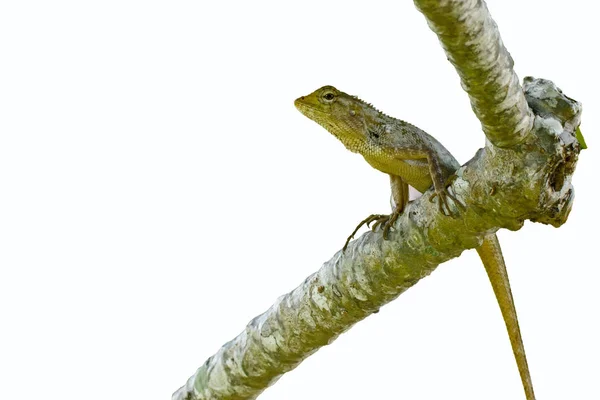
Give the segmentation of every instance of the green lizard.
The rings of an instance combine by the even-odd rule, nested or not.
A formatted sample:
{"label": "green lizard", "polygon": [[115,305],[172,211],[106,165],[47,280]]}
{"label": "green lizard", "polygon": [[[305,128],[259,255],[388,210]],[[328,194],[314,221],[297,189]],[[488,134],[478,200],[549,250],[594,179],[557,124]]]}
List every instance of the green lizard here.
{"label": "green lizard", "polygon": [[[364,224],[375,222],[374,230],[381,225],[385,239],[394,222],[402,212],[408,202],[408,185],[421,192],[426,192],[433,184],[434,192],[430,198],[432,202],[436,196],[440,211],[446,215],[455,215],[463,206],[449,190],[447,182],[460,165],[447,149],[434,138],[422,130],[406,122],[387,116],[370,105],[331,86],[325,86],[308,95],[296,99],[295,105],[303,114],[321,125],[341,141],[349,151],[361,154],[372,167],[390,176],[393,203],[395,207],[391,215],[374,214],[362,221],[346,242],[346,246],[358,229]],[[527,400],[534,400],[535,398],[509,281],[499,242],[495,234],[486,236],[481,246],[477,250],[486,270],[505,322],[526,395]]]}

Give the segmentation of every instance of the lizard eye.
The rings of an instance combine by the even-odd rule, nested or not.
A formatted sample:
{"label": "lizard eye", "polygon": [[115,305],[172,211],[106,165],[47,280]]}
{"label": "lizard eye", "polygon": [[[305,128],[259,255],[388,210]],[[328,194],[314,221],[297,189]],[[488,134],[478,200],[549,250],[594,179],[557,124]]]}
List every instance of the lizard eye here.
{"label": "lizard eye", "polygon": [[335,97],[335,95],[333,93],[329,92],[327,94],[326,92],[323,96],[324,99],[330,101],[334,99]]}

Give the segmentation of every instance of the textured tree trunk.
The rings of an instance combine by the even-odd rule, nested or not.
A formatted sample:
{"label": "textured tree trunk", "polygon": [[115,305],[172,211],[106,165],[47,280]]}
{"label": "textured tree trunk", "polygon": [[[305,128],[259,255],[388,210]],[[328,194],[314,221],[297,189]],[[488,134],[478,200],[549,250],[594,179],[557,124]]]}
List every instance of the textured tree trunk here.
{"label": "textured tree trunk", "polygon": [[580,148],[574,133],[580,122],[581,104],[565,96],[551,81],[527,78],[522,88],[512,68],[513,62],[483,1],[471,0],[438,1],[432,0],[415,0],[417,7],[425,16],[456,69],[489,141],[470,161],[458,170],[451,188],[468,207],[458,218],[449,218],[438,212],[437,205],[429,202],[427,194],[409,204],[395,225],[388,240],[383,240],[381,230],[365,233],[344,252],[339,251],[317,271],[291,292],[279,298],[273,306],[250,322],[242,333],[224,346],[201,366],[185,385],[173,394],[172,400],[253,399],[286,372],[356,323],[376,311],[433,271],[438,265],[461,254],[466,249],[479,246],[484,236],[501,228],[518,230],[526,219],[559,226],[565,222],[571,209],[573,194],[571,181]]}

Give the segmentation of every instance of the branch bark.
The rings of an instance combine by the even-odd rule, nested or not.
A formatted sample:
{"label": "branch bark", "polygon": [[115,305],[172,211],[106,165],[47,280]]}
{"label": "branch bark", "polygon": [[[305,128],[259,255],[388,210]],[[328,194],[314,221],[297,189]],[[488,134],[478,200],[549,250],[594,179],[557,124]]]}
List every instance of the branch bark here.
{"label": "branch bark", "polygon": [[[512,69],[512,61],[502,44],[496,26],[482,1],[417,1],[456,67],[491,143],[457,171],[452,190],[467,208],[458,218],[449,218],[438,212],[436,205],[428,202],[428,194],[409,204],[387,240],[383,240],[381,231],[365,233],[344,252],[339,251],[315,273],[293,291],[279,298],[271,308],[251,321],[240,335],[226,344],[200,367],[184,386],[173,394],[172,400],[230,400],[253,399],[285,373],[359,321],[375,312],[433,271],[439,264],[461,254],[463,250],[479,246],[484,236],[500,228],[519,229],[527,219],[559,226],[565,222],[572,206],[573,192],[571,181],[580,148],[573,132],[579,124],[581,108],[577,102],[567,97],[550,81],[527,78],[523,92]],[[486,40],[474,39],[476,32]],[[509,150],[492,145],[512,146]]]}
{"label": "branch bark", "polygon": [[523,141],[532,126],[533,118],[522,92],[518,78],[513,69],[513,59],[503,44],[496,24],[491,17],[484,0],[414,0],[415,5],[424,15],[432,31],[436,33],[447,55],[448,59],[455,67],[461,79],[462,87],[469,95],[473,110],[481,122],[484,133],[493,144],[499,147],[508,147]]}

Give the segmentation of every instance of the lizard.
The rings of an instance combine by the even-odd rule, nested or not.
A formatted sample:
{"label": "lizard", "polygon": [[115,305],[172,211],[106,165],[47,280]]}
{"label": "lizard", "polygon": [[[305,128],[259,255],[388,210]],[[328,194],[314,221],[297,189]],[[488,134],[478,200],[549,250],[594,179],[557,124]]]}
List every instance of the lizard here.
{"label": "lizard", "polygon": [[[344,250],[354,235],[363,224],[374,223],[372,230],[381,226],[385,240],[394,222],[402,213],[409,200],[408,185],[423,193],[433,186],[434,190],[429,200],[437,200],[439,211],[448,216],[456,216],[464,206],[448,188],[460,164],[442,144],[426,132],[407,122],[388,116],[357,97],[349,95],[331,86],[325,86],[310,94],[296,99],[294,104],[302,114],[321,125],[343,143],[348,150],[361,155],[374,168],[390,176],[393,212],[389,215],[373,214],[361,222],[347,240]],[[505,323],[527,400],[535,400],[533,387],[505,263],[497,236],[493,233],[486,235],[477,250],[492,286]]]}

